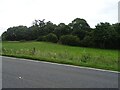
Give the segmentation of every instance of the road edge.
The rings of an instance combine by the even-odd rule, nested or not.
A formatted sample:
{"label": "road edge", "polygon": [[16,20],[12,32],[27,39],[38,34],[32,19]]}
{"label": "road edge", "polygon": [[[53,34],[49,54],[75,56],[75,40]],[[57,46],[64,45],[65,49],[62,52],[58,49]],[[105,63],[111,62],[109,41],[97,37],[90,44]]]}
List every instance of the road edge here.
{"label": "road edge", "polygon": [[108,72],[116,73],[120,73],[119,71],[115,71],[102,69],[93,68],[89,67],[79,66],[64,64],[57,63],[49,62],[41,61],[29,59],[20,58],[12,57],[4,56],[0,56],[1,57],[7,58],[16,59],[27,61],[34,62],[38,62],[50,64],[59,65],[64,66],[77,68],[81,68],[86,69],[99,71]]}

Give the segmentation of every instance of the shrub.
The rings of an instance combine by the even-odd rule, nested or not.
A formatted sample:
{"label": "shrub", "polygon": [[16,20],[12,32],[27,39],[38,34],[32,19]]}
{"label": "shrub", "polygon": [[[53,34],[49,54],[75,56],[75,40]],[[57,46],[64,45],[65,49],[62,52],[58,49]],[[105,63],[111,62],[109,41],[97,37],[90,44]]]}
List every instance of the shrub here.
{"label": "shrub", "polygon": [[80,44],[82,45],[80,46],[89,47],[93,47],[94,46],[94,42],[91,36],[85,36],[83,40],[82,40]]}
{"label": "shrub", "polygon": [[50,33],[44,37],[45,39],[45,41],[56,43],[58,40],[57,36],[55,34],[51,33]]}
{"label": "shrub", "polygon": [[75,46],[79,45],[80,40],[77,36],[71,35],[64,35],[60,37],[60,42],[63,44],[68,45]]}
{"label": "shrub", "polygon": [[37,41],[45,41],[45,36],[39,36],[37,39]]}
{"label": "shrub", "polygon": [[20,40],[20,42],[25,42],[27,40]]}

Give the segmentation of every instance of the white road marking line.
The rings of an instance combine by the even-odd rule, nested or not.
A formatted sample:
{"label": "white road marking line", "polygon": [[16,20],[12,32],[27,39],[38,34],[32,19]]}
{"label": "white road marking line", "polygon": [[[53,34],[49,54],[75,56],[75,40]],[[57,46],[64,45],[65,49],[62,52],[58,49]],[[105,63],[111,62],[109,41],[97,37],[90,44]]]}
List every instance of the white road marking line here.
{"label": "white road marking line", "polygon": [[111,72],[116,73],[120,73],[120,72],[116,71],[107,70],[94,68],[87,67],[79,66],[70,65],[64,64],[54,63],[52,62],[40,61],[28,59],[24,59],[20,58],[11,57],[1,56],[5,58],[17,59],[25,61],[36,62],[38,62],[50,64],[58,65],[71,67],[80,68],[94,70],[98,71]]}

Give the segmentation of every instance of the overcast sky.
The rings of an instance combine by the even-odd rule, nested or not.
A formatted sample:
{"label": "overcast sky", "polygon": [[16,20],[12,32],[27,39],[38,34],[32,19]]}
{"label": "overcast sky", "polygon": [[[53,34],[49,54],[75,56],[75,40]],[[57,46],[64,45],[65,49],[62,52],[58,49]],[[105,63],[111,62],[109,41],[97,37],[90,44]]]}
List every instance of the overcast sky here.
{"label": "overcast sky", "polygon": [[45,19],[46,21],[50,21],[56,24],[58,24],[62,22],[66,24],[70,23],[73,19],[78,18],[84,18],[93,29],[97,23],[104,22],[108,22],[112,24],[118,22],[118,1],[120,0],[0,0],[0,36],[1,34],[1,33],[7,30],[7,28],[14,26],[22,25],[31,26],[33,21],[36,19],[41,19],[39,20]]}

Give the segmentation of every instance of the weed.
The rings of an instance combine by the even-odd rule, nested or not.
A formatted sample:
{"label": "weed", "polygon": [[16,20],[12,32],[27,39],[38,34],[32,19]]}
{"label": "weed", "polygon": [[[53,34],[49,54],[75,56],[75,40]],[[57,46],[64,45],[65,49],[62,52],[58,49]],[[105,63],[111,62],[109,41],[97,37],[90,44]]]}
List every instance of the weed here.
{"label": "weed", "polygon": [[91,59],[91,55],[86,53],[87,54],[83,54],[81,58],[81,62],[82,62],[86,63],[87,62]]}

